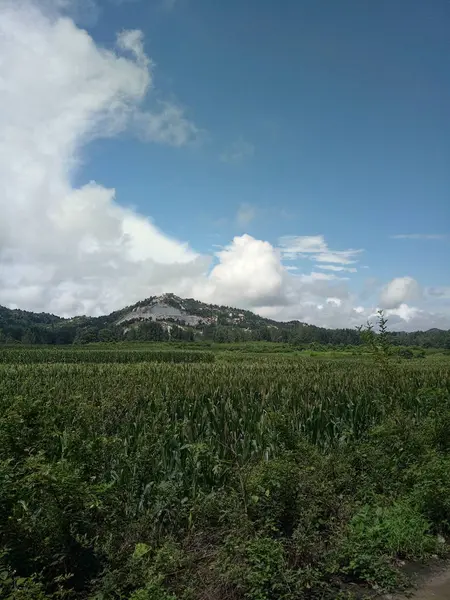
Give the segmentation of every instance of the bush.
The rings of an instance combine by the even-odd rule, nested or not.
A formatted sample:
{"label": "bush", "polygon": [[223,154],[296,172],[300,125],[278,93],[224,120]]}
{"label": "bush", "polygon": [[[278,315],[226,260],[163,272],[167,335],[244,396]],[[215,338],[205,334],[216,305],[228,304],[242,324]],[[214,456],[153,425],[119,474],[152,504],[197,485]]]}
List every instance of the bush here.
{"label": "bush", "polygon": [[[14,565],[20,564],[22,573],[28,577],[36,568],[45,572],[47,578],[62,577],[69,577],[71,585],[76,588],[82,588],[88,580],[97,574],[100,568],[100,557],[93,552],[92,545],[98,518],[102,509],[102,496],[105,486],[89,485],[81,478],[78,470],[63,460],[56,463],[48,463],[41,453],[27,458],[22,465],[5,471],[4,464],[0,476],[5,484],[5,500],[7,497],[9,517],[6,526],[2,532],[3,542],[8,545],[10,559]],[[11,484],[14,477],[19,478],[21,483],[19,488],[13,490]]]}
{"label": "bush", "polygon": [[421,463],[413,466],[409,470],[407,476],[407,485],[412,491],[410,495],[412,501],[419,511],[427,517],[433,525],[433,529],[437,532],[450,533],[450,457],[440,455],[437,453],[431,453],[426,455]]}
{"label": "bush", "polygon": [[393,566],[392,558],[423,559],[438,551],[438,543],[436,538],[430,534],[430,524],[415,507],[404,502],[397,502],[389,506],[376,505],[372,506],[367,505],[362,507],[351,520],[348,527],[348,536],[344,545],[343,554],[346,558],[342,571],[357,578],[389,588],[399,583],[399,574]]}
{"label": "bush", "polygon": [[253,600],[274,600],[278,598],[286,598],[287,585],[286,576],[286,559],[282,543],[277,540],[267,537],[263,537],[244,541],[229,538],[218,563],[219,574],[226,584],[231,585],[246,598]]}
{"label": "bush", "polygon": [[294,459],[282,458],[269,461],[262,461],[249,470],[246,480],[246,491],[251,518],[266,526],[278,528],[285,531],[292,530],[296,520],[296,506],[300,480],[300,470]]}
{"label": "bush", "polygon": [[375,427],[366,435],[366,439],[361,444],[352,444],[348,450],[350,468],[354,474],[355,491],[360,501],[371,501],[373,497],[379,494],[396,495],[402,492],[405,486],[406,475],[409,468],[421,460],[427,449],[427,440],[422,429],[417,427],[417,423],[411,415],[398,411],[386,419],[382,424]]}
{"label": "bush", "polygon": [[68,592],[63,589],[62,584],[65,579],[60,577],[54,580],[53,585],[55,591],[50,593],[46,591],[46,587],[43,583],[43,577],[35,573],[25,577],[17,575],[15,571],[10,566],[8,560],[8,552],[0,549],[0,597],[3,600],[61,600],[67,596]]}
{"label": "bush", "polygon": [[414,506],[403,501],[399,501],[389,506],[363,506],[350,521],[349,530],[349,542],[372,552],[376,554],[385,554],[393,558],[395,557],[409,559],[425,558],[436,551],[437,547],[436,538],[430,534],[431,527],[429,523]]}

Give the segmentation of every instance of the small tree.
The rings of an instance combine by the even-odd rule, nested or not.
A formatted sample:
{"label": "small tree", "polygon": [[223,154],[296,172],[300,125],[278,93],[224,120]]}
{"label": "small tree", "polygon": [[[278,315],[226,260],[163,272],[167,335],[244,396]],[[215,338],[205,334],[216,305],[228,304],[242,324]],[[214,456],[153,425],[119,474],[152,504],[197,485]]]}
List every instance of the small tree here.
{"label": "small tree", "polygon": [[393,354],[393,349],[390,342],[390,338],[387,326],[388,319],[385,316],[383,310],[377,310],[377,321],[378,331],[376,334],[372,325],[369,321],[364,329],[363,327],[358,328],[363,342],[368,348],[375,360],[379,368],[380,379],[384,392],[387,396],[391,396],[394,391],[395,370],[391,359]]}
{"label": "small tree", "polygon": [[383,310],[377,310],[377,318],[378,332],[375,334],[374,325],[370,322],[368,320],[366,326],[358,326],[357,329],[361,337],[363,344],[367,347],[377,360],[385,362],[392,354],[392,349],[387,326],[388,319],[385,316]]}

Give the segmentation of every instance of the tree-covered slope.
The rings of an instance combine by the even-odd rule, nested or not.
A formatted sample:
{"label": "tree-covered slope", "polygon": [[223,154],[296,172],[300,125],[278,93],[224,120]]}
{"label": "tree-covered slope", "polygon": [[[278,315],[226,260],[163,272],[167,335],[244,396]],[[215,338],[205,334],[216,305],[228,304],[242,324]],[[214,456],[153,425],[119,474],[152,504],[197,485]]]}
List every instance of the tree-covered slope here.
{"label": "tree-covered slope", "polygon": [[[360,345],[360,337],[356,329],[328,329],[296,321],[280,322],[264,318],[250,311],[233,307],[207,304],[191,298],[183,299],[170,293],[159,296],[153,296],[107,315],[96,317],[79,316],[68,319],[45,313],[38,313],[0,307],[0,343],[51,344],[64,344],[115,341],[187,341],[206,340],[219,342],[270,341],[303,345],[307,344]],[[399,345],[439,348],[450,348],[450,331],[433,329],[423,332],[394,332],[390,334],[392,343]]]}

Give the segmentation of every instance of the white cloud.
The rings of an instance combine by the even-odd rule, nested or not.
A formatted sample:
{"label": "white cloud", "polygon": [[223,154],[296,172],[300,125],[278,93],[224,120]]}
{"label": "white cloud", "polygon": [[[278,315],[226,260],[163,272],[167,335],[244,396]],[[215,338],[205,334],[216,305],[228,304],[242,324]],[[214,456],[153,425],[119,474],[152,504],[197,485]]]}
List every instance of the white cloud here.
{"label": "white cloud", "polygon": [[361,250],[354,250],[350,249],[345,251],[336,251],[324,252],[316,255],[315,260],[319,262],[344,264],[351,264],[357,262],[355,259],[356,255],[363,251]]}
{"label": "white cloud", "polygon": [[[40,0],[39,4],[40,8],[53,16],[63,13],[71,18],[77,23],[83,26],[91,26],[95,24],[101,14],[101,9],[97,0]],[[27,0],[17,0],[15,4],[23,3]],[[10,0],[1,0],[5,2]]]}
{"label": "white cloud", "polygon": [[[43,12],[44,2],[0,0],[0,182],[0,304],[65,315],[106,313],[146,297],[168,291],[209,301],[245,307],[278,319],[294,318],[329,326],[350,326],[364,322],[371,309],[361,313],[344,280],[334,274],[356,259],[359,250],[330,251],[322,236],[294,237],[280,249],[248,235],[239,236],[219,251],[211,271],[211,257],[198,254],[190,246],[163,233],[150,219],[120,204],[113,191],[94,181],[75,188],[72,181],[86,143],[95,138],[113,136],[127,128],[135,131],[140,123],[142,138],[178,146],[188,143],[198,131],[178,107],[165,103],[155,112],[145,112],[143,105],[153,88],[153,62],[146,56],[142,34],[133,30],[120,33],[115,51],[99,47],[88,33],[58,13],[56,0]],[[294,256],[305,255],[320,263],[316,266],[332,272],[294,273],[282,265],[290,246]],[[405,310],[392,317],[411,328],[418,318],[426,321],[426,311],[412,315]],[[398,311],[406,299],[396,296]],[[429,323],[445,321],[433,315]],[[334,261],[324,261],[324,257],[331,254]],[[252,216],[248,209],[244,221]]]}
{"label": "white cloud", "polygon": [[242,306],[255,306],[263,304],[270,304],[287,301],[287,273],[281,263],[279,253],[269,242],[258,240],[249,235],[245,234],[233,239],[232,243],[217,253],[219,262],[212,270],[206,284],[202,283],[196,290],[197,297],[212,300],[219,298],[226,304],[236,304],[240,302]]}
{"label": "white cloud", "polygon": [[315,236],[284,236],[280,241],[280,245],[284,254],[294,255],[308,253],[319,253],[327,251],[328,248],[323,235],[317,235]]}
{"label": "white cloud", "polygon": [[179,112],[165,108],[164,118],[143,111],[141,106],[152,84],[152,62],[145,56],[141,32],[123,32],[118,36],[117,53],[102,49],[70,19],[60,17],[54,10],[44,13],[36,2],[5,2],[0,5],[0,80],[3,84],[0,99],[0,178],[2,182],[0,234],[0,304],[21,303],[23,307],[69,314],[75,312],[102,312],[157,289],[164,291],[175,282],[182,288],[187,280],[203,274],[207,268],[208,259],[198,255],[187,246],[163,234],[150,220],[118,205],[114,192],[93,182],[77,189],[71,188],[71,175],[79,160],[81,148],[89,139],[114,135],[133,123],[136,118],[152,120],[152,139],[180,146],[186,139],[182,132],[186,125]]}
{"label": "white cloud", "polygon": [[447,234],[438,234],[434,233],[432,234],[415,233],[411,234],[398,234],[390,236],[393,239],[399,239],[420,240],[442,240],[448,238]]}
{"label": "white cloud", "polygon": [[291,318],[302,313],[304,305],[314,305],[329,298],[347,299],[349,295],[346,283],[334,274],[319,273],[313,272],[309,274],[294,274],[286,269],[282,263],[280,251],[268,242],[255,239],[249,235],[236,236],[231,243],[217,253],[218,264],[213,268],[207,280],[198,280],[192,291],[195,297],[208,302],[218,302],[255,310],[261,314],[278,314],[279,318],[283,318],[287,315]]}
{"label": "white cloud", "polygon": [[138,64],[147,67],[150,65],[150,59],[146,56],[144,48],[144,39],[143,32],[139,30],[122,30],[117,37],[117,46],[122,50],[131,52]]}
{"label": "white cloud", "polygon": [[419,299],[422,294],[420,286],[416,280],[408,276],[396,278],[389,282],[383,289],[380,295],[380,302],[383,308],[390,309],[398,308],[401,305],[409,301]]}
{"label": "white cloud", "polygon": [[334,265],[316,265],[316,267],[325,270],[329,270],[333,271],[340,272],[344,271],[353,273],[357,272],[357,269],[353,267],[346,267]]}
{"label": "white cloud", "polygon": [[336,297],[343,299],[350,297],[348,286],[345,279],[332,274],[328,274],[316,272],[308,274],[303,274],[297,275],[293,281],[291,289],[292,301],[292,305],[299,301],[306,301],[314,304],[329,297]]}
{"label": "white cloud", "polygon": [[327,298],[326,301],[329,305],[330,304],[340,307],[342,303],[341,299],[339,298],[329,297],[331,298]]}
{"label": "white cloud", "polygon": [[249,159],[253,157],[255,150],[254,145],[246,140],[242,137],[240,137],[227,148],[220,156],[220,160],[223,162],[233,164],[240,164]]}
{"label": "white cloud", "polygon": [[416,307],[412,307],[405,303],[401,303],[398,307],[386,310],[386,316],[391,318],[394,316],[401,317],[399,318],[403,321],[409,322],[420,314],[420,310]]}
{"label": "white cloud", "polygon": [[315,273],[314,271],[309,274],[302,274],[301,277],[303,281],[330,281],[335,280],[342,279],[335,275],[326,273],[316,272]]}
{"label": "white cloud", "polygon": [[411,306],[403,302],[400,306],[394,309],[386,310],[386,315],[388,318],[388,327],[393,330],[417,331],[431,329],[431,328],[450,329],[450,317],[448,312],[437,312],[423,309]]}
{"label": "white cloud", "polygon": [[252,204],[244,203],[239,206],[236,217],[236,222],[239,227],[246,227],[255,219],[256,215],[256,209]]}
{"label": "white cloud", "polygon": [[357,250],[351,249],[340,251],[330,250],[323,235],[317,235],[313,236],[285,236],[280,239],[279,243],[284,258],[288,260],[294,260],[298,258],[309,258],[317,262],[334,263],[342,265],[352,264],[357,262],[357,256],[362,252],[361,248]]}
{"label": "white cloud", "polygon": [[135,130],[139,137],[145,141],[152,141],[178,147],[184,146],[191,142],[197,140],[202,132],[184,115],[184,110],[180,107],[168,102],[159,102],[157,111],[136,112],[134,116],[134,122]]}
{"label": "white cloud", "polygon": [[367,320],[367,316],[373,312],[364,308],[364,313],[360,313],[351,305],[351,299],[329,298],[325,297],[320,301],[310,301],[306,300],[298,305],[289,305],[282,307],[262,307],[259,311],[262,315],[275,320],[284,320],[282,321],[296,320],[331,328],[342,327],[348,327],[352,328],[358,325],[364,324]]}

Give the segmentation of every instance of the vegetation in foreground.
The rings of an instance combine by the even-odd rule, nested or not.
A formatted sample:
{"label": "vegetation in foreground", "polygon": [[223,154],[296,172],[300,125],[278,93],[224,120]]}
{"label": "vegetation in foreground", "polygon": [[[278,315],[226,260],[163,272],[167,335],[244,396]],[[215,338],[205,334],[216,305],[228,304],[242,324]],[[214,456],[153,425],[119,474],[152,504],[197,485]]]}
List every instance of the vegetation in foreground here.
{"label": "vegetation in foreground", "polygon": [[74,364],[39,364],[34,356],[28,363],[21,349],[21,360],[0,365],[0,597],[11,599],[167,600],[222,599],[277,600],[352,598],[352,594],[397,588],[405,582],[401,562],[446,555],[450,527],[450,364],[445,361],[393,361],[381,352],[376,361],[276,357],[228,362],[133,362],[129,356],[126,364],[89,362]]}

